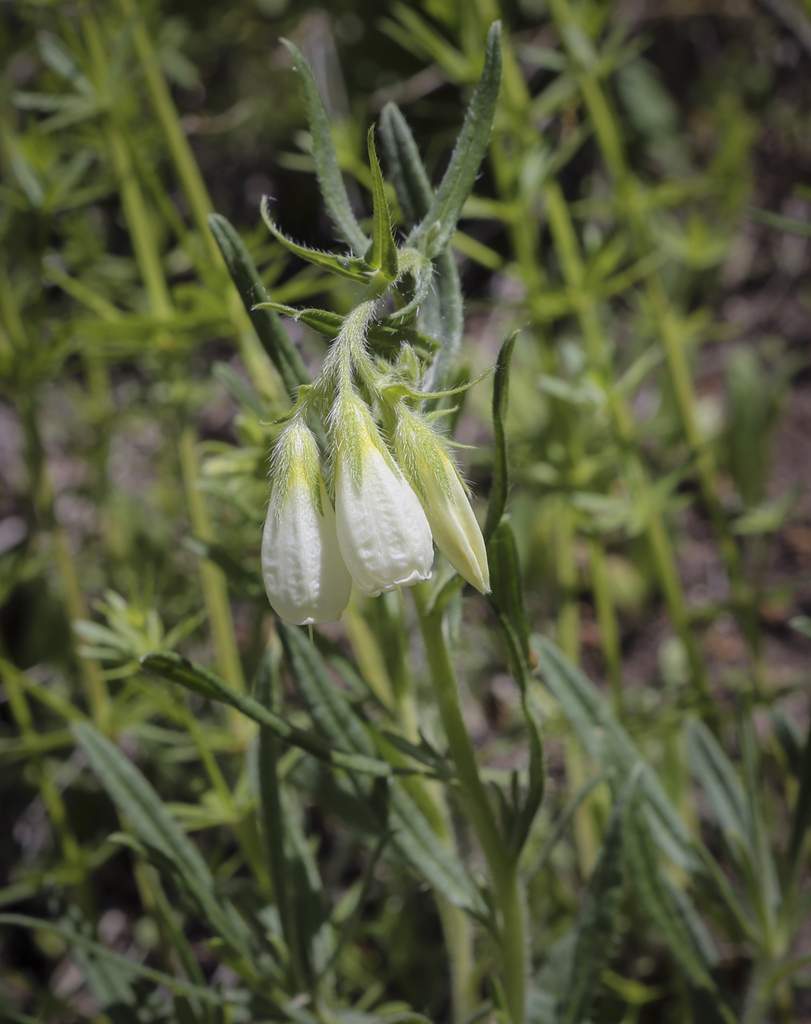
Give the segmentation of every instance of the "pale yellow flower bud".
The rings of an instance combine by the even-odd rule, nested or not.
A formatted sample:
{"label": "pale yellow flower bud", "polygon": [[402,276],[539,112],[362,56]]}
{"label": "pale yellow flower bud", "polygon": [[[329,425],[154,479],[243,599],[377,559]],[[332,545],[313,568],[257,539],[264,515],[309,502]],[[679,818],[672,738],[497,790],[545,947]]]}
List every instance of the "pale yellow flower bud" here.
{"label": "pale yellow flower bud", "polygon": [[405,467],[423,506],[437,547],[456,571],[482,593],[490,593],[489,567],[484,539],[457,469],[442,443],[430,426],[414,413],[401,409],[395,440],[395,447],[399,461]]}

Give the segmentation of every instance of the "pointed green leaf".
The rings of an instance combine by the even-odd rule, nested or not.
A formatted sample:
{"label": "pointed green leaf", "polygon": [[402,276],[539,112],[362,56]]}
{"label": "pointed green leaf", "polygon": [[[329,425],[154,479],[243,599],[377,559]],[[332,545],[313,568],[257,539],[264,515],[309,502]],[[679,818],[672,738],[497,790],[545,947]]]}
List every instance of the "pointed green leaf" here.
{"label": "pointed green leaf", "polygon": [[755,732],[753,708],[746,698],[738,707],[738,732],[742,761],[747,812],[751,827],[751,843],[753,851],[754,881],[759,894],[759,900],[766,913],[777,914],[780,901],[780,888],[772,850],[772,834],[764,819],[761,802],[762,784],[758,744]]}
{"label": "pointed green leaf", "polygon": [[275,223],[270,213],[270,197],[264,196],[260,206],[260,211],[265,224],[277,240],[290,252],[302,259],[335,274],[359,283],[368,283],[373,270],[365,260],[311,249],[294,241],[285,235]]}
{"label": "pointed green leaf", "polygon": [[571,974],[565,1003],[560,1016],[561,1024],[578,1024],[587,1018],[594,994],[608,960],[616,925],[623,882],[622,858],[624,817],[627,800],[636,780],[636,775],[632,773],[615,803],[578,918]]}
{"label": "pointed green leaf", "polygon": [[393,103],[387,103],[381,112],[380,127],[389,175],[394,185],[399,204],[408,228],[412,228],[427,214],[434,196],[433,189],[420,157],[415,140],[399,108]]}
{"label": "pointed green leaf", "polygon": [[700,721],[690,721],[686,728],[687,744],[691,765],[695,779],[703,789],[732,855],[740,864],[742,855],[747,861],[751,869],[756,865],[756,852],[753,845],[753,826],[743,787],[726,755],[709,729]]}
{"label": "pointed green leaf", "polygon": [[251,949],[245,925],[218,898],[210,871],[196,848],[175,822],[150,784],[123,752],[89,723],[75,723],[71,726],[75,739],[86,755],[92,768],[120,811],[125,815],[140,838],[158,851],[172,864],[183,886],[198,905],[207,923],[231,948],[237,955],[250,959]]}
{"label": "pointed green leaf", "polygon": [[800,789],[793,812],[791,834],[786,858],[789,878],[793,876],[800,862],[800,857],[806,835],[811,824],[811,724],[809,729],[804,746],[800,768]]}
{"label": "pointed green leaf", "polygon": [[301,77],[313,142],[313,153],[319,185],[327,207],[339,231],[356,254],[363,254],[368,247],[369,243],[352,210],[339,166],[326,113],[311,68],[299,49],[289,40],[281,39],[296,61],[296,67]]}
{"label": "pointed green leaf", "polygon": [[95,96],[95,90],[89,79],[82,73],[72,52],[60,38],[47,31],[40,31],[37,35],[37,40],[41,57],[45,64],[62,77],[68,81],[79,91],[90,97]]}
{"label": "pointed green leaf", "polygon": [[489,140],[501,78],[501,22],[495,22],[488,33],[483,73],[470,105],[447,170],[427,212],[409,240],[416,248],[424,248],[428,256],[434,256],[447,247],[453,235],[465,201],[470,193]]}
{"label": "pointed green leaf", "polygon": [[[308,950],[300,945],[297,917],[294,911],[289,865],[285,848],[285,816],[283,812],[280,784],[277,767],[279,756],[279,740],[270,729],[264,727],[260,729],[258,748],[258,779],[263,828],[268,855],[271,878],[284,938],[290,954],[294,977],[298,985],[305,984],[303,974],[308,972]],[[272,649],[269,649],[258,674],[257,696],[264,707],[271,708],[273,701],[273,678],[275,674]]]}
{"label": "pointed green leaf", "polygon": [[373,213],[373,236],[370,248],[365,258],[368,264],[373,268],[380,271],[387,280],[394,281],[398,275],[398,255],[392,232],[392,227],[382,174],[376,152],[374,137],[374,124],[369,129],[367,137],[367,145],[372,177]]}
{"label": "pointed green leaf", "polygon": [[[441,348],[426,377],[426,386],[431,389],[441,388],[450,374],[461,343],[464,323],[460,280],[454,257],[451,252],[441,252],[434,259],[435,272],[430,282],[431,286],[420,307],[420,326],[428,335],[441,341]],[[426,215],[435,195],[420,158],[416,144],[399,108],[390,102],[382,111],[380,124],[388,168],[407,226],[411,228]],[[426,408],[436,407],[435,400],[428,400]]]}
{"label": "pointed green leaf", "polygon": [[398,770],[375,758],[349,754],[333,749],[316,736],[292,726],[285,720],[260,704],[255,700],[231,688],[214,674],[202,667],[173,652],[159,651],[146,654],[139,660],[145,669],[188,688],[210,699],[231,705],[259,724],[269,729],[283,741],[301,748],[315,757],[333,766],[386,778]]}
{"label": "pointed green leaf", "polygon": [[513,855],[517,860],[525,844],[535,817],[541,807],[545,790],[545,769],[543,747],[539,726],[530,705],[528,696],[524,695],[522,699],[522,711],[528,731],[529,749],[528,784],[526,792],[513,818],[509,839],[510,848]]}
{"label": "pointed green leaf", "polygon": [[222,215],[210,214],[208,223],[224,259],[229,272],[261,342],[291,395],[299,386],[310,382],[310,376],[297,350],[290,340],[277,315],[270,310],[254,308],[257,302],[263,302],[267,297],[261,279],[241,238],[231,224]]}
{"label": "pointed green leaf", "polygon": [[523,603],[521,574],[515,537],[511,522],[506,518],[499,522],[487,545],[491,577],[491,587],[490,602],[497,614],[505,619],[514,634],[522,666],[511,665],[512,671],[520,673],[516,678],[520,686],[524,687],[529,650],[529,625]]}
{"label": "pointed green leaf", "polygon": [[508,490],[508,475],[505,425],[509,395],[509,382],[510,362],[518,334],[517,330],[511,334],[502,345],[496,363],[493,388],[494,467],[493,481],[484,532],[485,540],[491,537],[500,521],[506,506]]}

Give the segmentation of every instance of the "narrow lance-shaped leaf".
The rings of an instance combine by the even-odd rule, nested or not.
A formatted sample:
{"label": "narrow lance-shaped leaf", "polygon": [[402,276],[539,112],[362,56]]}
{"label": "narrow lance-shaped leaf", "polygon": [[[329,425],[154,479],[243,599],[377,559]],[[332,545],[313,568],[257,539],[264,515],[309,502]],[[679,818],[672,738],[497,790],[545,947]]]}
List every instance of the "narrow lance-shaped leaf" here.
{"label": "narrow lance-shaped leaf", "polygon": [[427,214],[434,196],[433,189],[420,157],[415,140],[399,108],[393,103],[387,103],[381,112],[380,125],[389,176],[393,182],[400,207],[409,229],[413,227]]}
{"label": "narrow lance-shaped leaf", "polygon": [[297,69],[301,77],[313,143],[313,153],[320,190],[331,216],[342,235],[355,253],[362,254],[368,247],[369,241],[362,230],[352,210],[339,166],[326,113],[311,68],[299,49],[289,40],[281,39],[295,60]]}
{"label": "narrow lance-shaped leaf", "polygon": [[376,758],[345,753],[332,748],[318,737],[293,726],[252,698],[237,692],[208,670],[173,652],[159,651],[144,655],[140,660],[145,669],[194,691],[205,697],[231,705],[259,724],[269,729],[282,740],[333,766],[382,777],[398,772],[409,773],[404,769],[395,769]]}
{"label": "narrow lance-shaped leaf", "polygon": [[71,727],[77,742],[84,752],[97,776],[121,812],[125,815],[140,838],[171,862],[183,885],[199,906],[207,922],[238,955],[250,959],[251,951],[246,929],[240,920],[230,913],[216,895],[213,878],[205,862],[195,847],[174,821],[148,781],[119,748],[88,723],[75,723]]}
{"label": "narrow lance-shaped leaf", "polygon": [[493,387],[493,407],[494,451],[493,483],[484,530],[484,535],[487,540],[492,536],[504,512],[506,505],[508,489],[508,477],[505,423],[506,419],[509,395],[509,379],[510,363],[518,333],[514,331],[502,345],[496,363]]}
{"label": "narrow lance-shaped leaf", "polygon": [[742,760],[747,810],[752,829],[752,844],[755,855],[755,876],[759,900],[766,916],[774,920],[778,911],[781,895],[777,871],[772,851],[772,835],[764,818],[760,797],[762,776],[760,768],[758,747],[754,726],[753,710],[749,701],[745,700],[739,706],[737,711],[739,740]]}
{"label": "narrow lance-shaped leaf", "polygon": [[[274,894],[282,929],[282,933],[290,954],[293,972],[297,982],[301,984],[306,966],[301,961],[302,951],[299,946],[298,932],[292,902],[284,840],[284,817],[282,810],[277,764],[279,756],[279,740],[269,728],[260,728],[258,748],[258,777],[262,822]],[[257,695],[264,707],[270,708],[272,704],[274,667],[272,661],[274,653],[269,649],[259,669],[257,684]]]}
{"label": "narrow lance-shaped leaf", "polygon": [[586,1018],[602,973],[608,961],[611,944],[615,930],[623,881],[622,859],[624,815],[628,798],[636,781],[636,775],[632,773],[615,803],[579,915],[567,997],[560,1016],[561,1024],[577,1024]]}
{"label": "narrow lance-shaped leaf", "polygon": [[448,245],[454,232],[465,201],[470,193],[482,158],[488,143],[500,84],[501,70],[501,22],[495,22],[488,33],[483,73],[470,105],[447,170],[426,214],[411,236],[410,243],[418,247],[424,246],[427,255],[434,256]]}
{"label": "narrow lance-shaped leaf", "polygon": [[310,382],[310,376],[298,352],[292,344],[277,315],[269,310],[255,308],[257,303],[264,301],[267,296],[259,274],[241,238],[231,224],[221,215],[211,214],[208,219],[209,226],[220,249],[231,277],[262,344],[279,373],[288,391],[293,394],[299,386]]}
{"label": "narrow lance-shaped leaf", "polygon": [[366,255],[366,262],[373,268],[381,271],[387,280],[394,281],[398,275],[398,255],[392,232],[392,227],[384,183],[376,151],[374,137],[374,124],[369,129],[367,137],[367,145],[372,177],[373,213],[373,236],[371,245]]}
{"label": "narrow lance-shaped leaf", "polygon": [[[430,336],[439,339],[441,347],[426,377],[426,386],[432,389],[443,386],[451,371],[462,340],[464,321],[460,279],[453,254],[449,251],[442,251],[433,258],[435,272],[430,282],[431,287],[420,308],[420,326]],[[411,228],[426,214],[434,197],[433,189],[421,160],[413,136],[398,107],[389,102],[381,113],[380,127],[389,171],[407,227]],[[430,400],[425,403],[426,410],[435,407],[436,400]]]}
{"label": "narrow lance-shaped leaf", "polygon": [[264,222],[277,241],[291,253],[312,264],[337,275],[359,283],[367,283],[372,273],[372,269],[365,260],[309,248],[287,237],[276,224],[271,215],[271,197],[265,195],[260,204],[260,212]]}
{"label": "narrow lance-shaped leaf", "polygon": [[811,723],[809,728],[802,756],[800,772],[800,788],[793,814],[791,834],[786,858],[789,878],[793,879],[800,861],[800,855],[805,837],[811,822]]}
{"label": "narrow lance-shaped leaf", "polygon": [[512,635],[508,639],[513,642],[507,646],[516,649],[508,651],[511,658],[511,669],[521,689],[526,691],[526,678],[528,674],[529,626],[523,603],[521,574],[514,531],[508,518],[499,521],[487,545],[490,568],[491,592],[489,601],[499,617],[509,629]]}
{"label": "narrow lance-shaped leaf", "polygon": [[694,775],[705,793],[730,851],[740,864],[742,857],[747,859],[750,870],[755,867],[757,855],[754,847],[752,821],[747,806],[743,787],[726,755],[708,728],[700,722],[689,722],[686,730],[688,751]]}
{"label": "narrow lance-shaped leaf", "polygon": [[645,818],[643,793],[639,792],[628,808],[626,823],[626,844],[630,874],[643,907],[659,930],[676,958],[696,985],[714,991],[716,987],[710,972],[715,965],[706,961],[707,949],[701,948],[684,922],[682,902],[676,903],[662,875],[659,864],[660,858]]}

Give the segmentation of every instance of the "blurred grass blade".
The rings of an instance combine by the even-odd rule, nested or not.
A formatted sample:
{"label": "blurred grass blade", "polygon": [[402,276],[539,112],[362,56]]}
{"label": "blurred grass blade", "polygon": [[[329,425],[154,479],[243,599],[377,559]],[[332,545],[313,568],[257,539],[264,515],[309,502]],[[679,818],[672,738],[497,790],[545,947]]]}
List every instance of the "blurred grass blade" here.
{"label": "blurred grass blade", "polygon": [[247,569],[233,558],[223,545],[213,542],[205,541],[195,536],[184,539],[184,545],[200,558],[206,558],[221,569],[229,582],[237,592],[253,600],[263,600],[265,593],[264,585],[260,577]]}
{"label": "blurred grass blade", "polygon": [[508,337],[501,347],[496,363],[493,386],[493,403],[494,457],[493,480],[487,516],[483,533],[488,542],[502,517],[506,505],[508,490],[508,475],[505,424],[509,398],[509,382],[510,362],[518,335],[517,331]]}
{"label": "blurred grass blade", "polygon": [[388,174],[394,186],[398,201],[408,229],[413,228],[427,213],[434,197],[433,189],[419,154],[415,140],[399,108],[393,103],[387,103],[381,112],[380,129],[386,158]]}
{"label": "blurred grass blade", "polygon": [[763,919],[771,926],[777,915],[781,897],[780,884],[772,851],[772,835],[764,820],[759,795],[759,783],[762,777],[754,724],[753,708],[749,700],[745,699],[738,706],[738,731],[743,771],[748,817],[751,822],[752,834],[751,842],[754,853],[754,877]]}
{"label": "blurred grass blade", "polygon": [[92,83],[81,71],[73,53],[61,39],[47,31],[40,31],[37,35],[38,48],[43,62],[87,97],[95,97],[96,91]]}
{"label": "blurred grass blade", "polygon": [[645,814],[649,817],[657,844],[683,868],[694,869],[699,865],[690,834],[652,768],[644,761],[632,739],[616,719],[598,691],[581,670],[570,662],[554,644],[544,637],[534,634],[531,645],[538,658],[538,670],[544,682],[552,692],[586,750],[604,769],[616,771],[618,784],[622,784],[637,762],[642,762],[637,799],[644,795]]}
{"label": "blurred grass blade", "polygon": [[757,862],[757,855],[754,846],[752,821],[743,787],[726,755],[708,728],[699,721],[691,721],[686,728],[687,748],[694,776],[706,795],[731,854],[740,864],[742,855],[747,859],[749,870],[754,869]]}
{"label": "blurred grass blade", "polygon": [[[258,741],[258,780],[263,830],[268,853],[270,875],[284,939],[290,956],[294,979],[301,986],[308,971],[307,949],[300,945],[297,918],[294,912],[292,883],[285,848],[285,817],[283,813],[278,773],[279,741],[274,732],[266,727],[261,727]],[[273,651],[270,647],[258,671],[257,694],[263,706],[271,709],[273,702]]]}
{"label": "blurred grass blade", "polygon": [[367,263],[375,270],[379,270],[388,281],[394,281],[398,275],[398,255],[392,232],[392,227],[384,183],[375,147],[374,134],[374,125],[371,125],[367,135],[367,145],[372,177],[373,215],[373,234],[371,246],[365,257]]}
{"label": "blurred grass blade", "polygon": [[145,669],[171,681],[178,683],[207,698],[230,705],[261,725],[273,731],[281,740],[298,747],[330,765],[376,776],[386,777],[398,770],[371,756],[360,756],[333,749],[318,737],[293,726],[252,698],[237,692],[208,670],[173,652],[160,651],[144,655],[139,661]]}
{"label": "blurred grass blade", "polygon": [[807,238],[811,237],[811,223],[782,215],[752,206],[745,206],[744,214],[754,220],[780,231],[795,234]]}
{"label": "blurred grass blade", "polygon": [[811,824],[811,723],[809,727],[802,756],[800,771],[800,789],[793,813],[791,832],[786,861],[789,878],[793,878],[800,864],[800,857],[805,837]]}
{"label": "blurred grass blade", "polygon": [[626,818],[625,840],[631,877],[636,891],[645,910],[662,935],[672,952],[693,982],[703,988],[715,991],[715,984],[710,973],[716,963],[706,961],[706,950],[699,948],[683,921],[681,907],[676,904],[660,871],[660,856],[652,837],[645,814],[646,801],[639,791],[636,798],[631,801]]}
{"label": "blurred grass blade", "polygon": [[94,955],[100,961],[105,961],[113,964],[121,970],[145,979],[172,992],[180,993],[216,1006],[226,1005],[228,1001],[225,995],[219,991],[193,984],[132,960],[128,960],[111,950],[105,945],[83,935],[72,928],[51,921],[17,913],[0,913],[0,925],[43,931],[60,937],[71,947],[76,947]]}
{"label": "blurred grass blade", "polygon": [[[415,802],[401,786],[394,781],[385,792],[386,804],[381,812],[387,819],[379,822],[380,833],[392,832],[392,844],[411,866],[415,873],[447,900],[480,918],[485,918],[488,912],[484,901],[461,865],[442,844]],[[353,751],[366,757],[374,752],[374,743],[340,691],[336,687],[319,652],[310,646],[302,631],[279,623],[279,633],[300,694],[313,718],[331,742],[345,751]],[[370,801],[368,792],[358,794]]]}
{"label": "blurred grass blade", "polygon": [[603,971],[607,964],[616,927],[623,882],[623,830],[626,805],[639,773],[632,771],[615,804],[605,832],[599,855],[590,879],[577,922],[571,975],[565,1004],[560,1015],[561,1024],[576,1024],[588,1018],[588,1012]]}
{"label": "blurred grass blade", "polygon": [[301,77],[313,143],[313,153],[320,190],[332,218],[344,238],[356,254],[363,254],[369,246],[369,240],[362,230],[352,210],[339,166],[326,113],[311,68],[299,49],[289,40],[281,39],[293,57]]}
{"label": "blurred grass blade", "polygon": [[465,201],[470,193],[489,140],[501,78],[501,22],[495,22],[490,28],[487,39],[483,73],[468,110],[447,170],[425,215],[413,233],[409,242],[418,248],[423,248],[427,255],[434,256],[447,247],[453,235]]}
{"label": "blurred grass blade", "polygon": [[206,922],[232,949],[236,954],[250,962],[252,954],[247,932],[242,922],[228,911],[216,895],[213,878],[205,862],[196,848],[177,825],[148,781],[122,751],[89,723],[75,723],[71,727],[77,742],[87,757],[91,766],[119,810],[125,815],[140,838],[161,853],[173,865],[183,885],[200,908]]}
{"label": "blurred grass blade", "polygon": [[336,964],[347,942],[348,942],[360,921],[366,906],[375,878],[375,871],[384,851],[385,847],[391,838],[391,834],[382,834],[370,855],[364,867],[354,907],[342,922],[333,925],[338,933],[333,951],[328,961],[321,972],[321,978]]}
{"label": "blurred grass blade", "polygon": [[208,216],[209,226],[225,261],[226,265],[262,345],[279,373],[288,391],[293,395],[299,386],[310,382],[310,376],[297,350],[290,340],[277,315],[269,310],[254,308],[256,304],[267,299],[265,290],[255,266],[239,234],[225,218],[217,213]]}

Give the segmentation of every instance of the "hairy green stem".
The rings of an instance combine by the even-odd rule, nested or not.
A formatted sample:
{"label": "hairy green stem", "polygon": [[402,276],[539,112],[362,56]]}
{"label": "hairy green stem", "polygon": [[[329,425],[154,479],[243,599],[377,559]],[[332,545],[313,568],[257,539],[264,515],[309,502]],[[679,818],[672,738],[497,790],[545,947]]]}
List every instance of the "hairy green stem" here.
{"label": "hairy green stem", "polygon": [[431,593],[430,584],[422,583],[412,588],[436,698],[451,754],[460,782],[464,805],[487,862],[494,888],[499,919],[497,923],[504,991],[511,1024],[523,1024],[525,995],[526,967],[525,924],[516,862],[509,854],[499,829],[480,777],[472,744],[464,723],[458,696],[456,679],[444,633],[442,615],[428,609]]}

